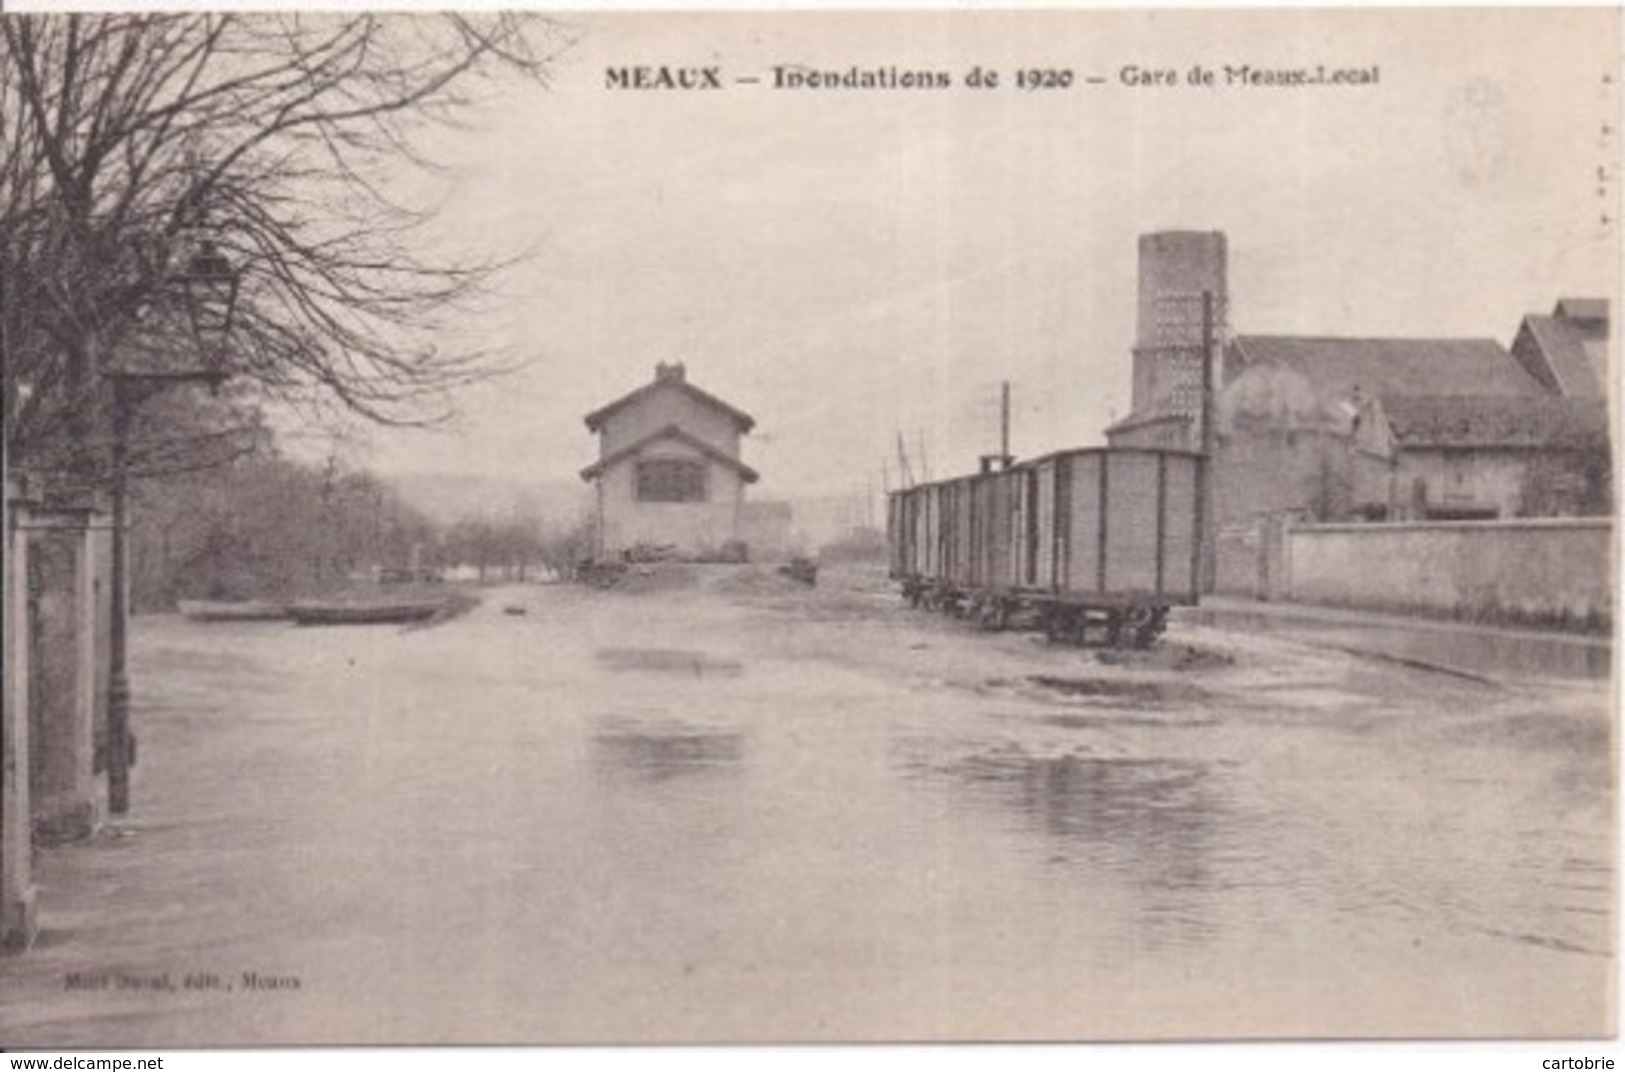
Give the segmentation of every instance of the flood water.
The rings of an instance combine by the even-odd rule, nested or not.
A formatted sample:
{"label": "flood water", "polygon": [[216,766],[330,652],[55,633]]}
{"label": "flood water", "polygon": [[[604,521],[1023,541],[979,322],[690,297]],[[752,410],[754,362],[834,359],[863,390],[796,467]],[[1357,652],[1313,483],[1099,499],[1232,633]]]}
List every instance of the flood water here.
{"label": "flood water", "polygon": [[1546,678],[1608,681],[1612,671],[1612,644],[1606,639],[1585,635],[1474,627],[1423,620],[1406,623],[1404,619],[1387,617],[1381,630],[1359,627],[1335,612],[1319,618],[1288,613],[1255,613],[1229,608],[1222,610],[1203,609],[1185,612],[1192,621],[1262,634],[1281,635],[1351,651],[1365,652],[1491,678]]}
{"label": "flood water", "polygon": [[[0,962],[0,1021],[19,1042],[120,1045],[388,1042],[726,1041],[1584,1035],[1608,1029],[1613,958],[1611,725],[1604,690],[1580,682],[1497,688],[1250,638],[1233,649],[1220,630],[1171,631],[1165,661],[1120,667],[1009,635],[990,637],[899,612],[869,613],[826,593],[775,602],[547,589],[501,598],[435,630],[309,629],[142,619],[136,634],[140,755],[131,814],[112,839],[46,854],[40,865],[46,936],[34,953]],[[70,972],[170,973],[175,991],[65,991]],[[243,984],[244,973],[293,983],[268,990]],[[186,989],[185,977],[219,976],[221,987]],[[528,615],[499,613],[520,598]]]}

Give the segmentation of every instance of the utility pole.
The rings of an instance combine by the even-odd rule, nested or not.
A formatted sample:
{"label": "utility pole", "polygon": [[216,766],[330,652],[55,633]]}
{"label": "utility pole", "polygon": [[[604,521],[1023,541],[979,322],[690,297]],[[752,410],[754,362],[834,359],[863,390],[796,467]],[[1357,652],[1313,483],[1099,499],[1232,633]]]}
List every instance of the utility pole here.
{"label": "utility pole", "polygon": [[333,446],[325,459],[319,496],[320,502],[319,514],[320,518],[317,536],[316,579],[318,586],[324,586],[329,582],[328,569],[337,557],[334,547],[332,498],[334,498],[338,467],[337,448]]}
{"label": "utility pole", "polygon": [[1214,409],[1214,360],[1216,341],[1216,324],[1215,297],[1210,289],[1202,295],[1202,337],[1200,431],[1200,448],[1203,460],[1200,496],[1198,500],[1198,533],[1201,550],[1200,559],[1199,592],[1213,591],[1215,569],[1215,550],[1212,488],[1216,438],[1213,430]]}
{"label": "utility pole", "polygon": [[1001,418],[1000,463],[1001,469],[1007,469],[1012,465],[1013,459],[1010,449],[1011,403],[1011,391],[1010,384],[1008,380],[1001,382]]}
{"label": "utility pole", "polygon": [[112,519],[113,545],[111,559],[111,616],[109,634],[109,682],[107,744],[109,809],[115,814],[125,814],[129,807],[129,772],[133,762],[130,722],[131,687],[128,672],[127,638],[129,622],[128,495],[128,444],[134,404],[123,379],[113,378],[114,403]]}

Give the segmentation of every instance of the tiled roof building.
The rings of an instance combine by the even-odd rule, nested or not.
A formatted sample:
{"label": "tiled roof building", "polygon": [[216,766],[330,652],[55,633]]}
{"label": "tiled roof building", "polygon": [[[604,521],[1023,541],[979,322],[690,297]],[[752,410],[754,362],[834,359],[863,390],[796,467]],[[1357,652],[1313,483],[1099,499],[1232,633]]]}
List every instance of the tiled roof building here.
{"label": "tiled roof building", "polygon": [[1510,350],[1522,367],[1548,390],[1567,397],[1605,397],[1609,319],[1607,301],[1600,299],[1561,299],[1551,315],[1531,315],[1524,317]]}
{"label": "tiled roof building", "polygon": [[[1105,431],[1112,445],[1213,450],[1212,519],[1220,528],[1284,514],[1324,519],[1502,517],[1533,512],[1596,509],[1606,494],[1561,498],[1531,494],[1529,484],[1569,465],[1584,467],[1593,486],[1599,443],[1606,454],[1608,423],[1604,405],[1608,304],[1598,299],[1562,298],[1549,316],[1526,316],[1510,348],[1490,338],[1379,338],[1227,334],[1226,241],[1221,233],[1173,232],[1140,240],[1139,339],[1134,349],[1133,412]],[[1213,435],[1202,436],[1200,402],[1192,403],[1188,387],[1200,383],[1204,335],[1212,341]],[[1162,323],[1171,319],[1185,330],[1171,336]]]}

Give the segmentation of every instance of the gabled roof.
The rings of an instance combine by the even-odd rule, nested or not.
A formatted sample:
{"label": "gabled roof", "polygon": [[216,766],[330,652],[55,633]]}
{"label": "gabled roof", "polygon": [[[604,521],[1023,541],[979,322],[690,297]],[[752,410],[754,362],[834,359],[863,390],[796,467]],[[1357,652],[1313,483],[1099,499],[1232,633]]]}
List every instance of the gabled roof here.
{"label": "gabled roof", "polygon": [[1541,385],[1520,367],[1506,348],[1490,339],[1387,339],[1248,335],[1234,338],[1225,374],[1227,380],[1256,364],[1267,363],[1296,369],[1321,391],[1351,397],[1356,387],[1366,395],[1399,394],[1517,396],[1545,393]]}
{"label": "gabled roof", "polygon": [[1105,430],[1106,435],[1118,434],[1162,423],[1195,423],[1194,417],[1190,414],[1175,412],[1153,412],[1151,413],[1131,413],[1108,426]]}
{"label": "gabled roof", "polygon": [[742,434],[749,432],[754,425],[754,418],[687,382],[683,377],[681,366],[677,366],[674,374],[667,374],[664,368],[657,375],[656,379],[587,415],[585,421],[589,430],[596,431],[609,418],[624,408],[661,390],[677,390],[687,394],[696,401],[726,415],[734,421]]}
{"label": "gabled roof", "polygon": [[1553,315],[1557,317],[1571,320],[1601,322],[1604,332],[1609,316],[1608,301],[1603,298],[1562,298],[1556,304]]}
{"label": "gabled roof", "polygon": [[1569,396],[1601,396],[1603,392],[1603,355],[1606,327],[1601,335],[1583,325],[1595,321],[1578,321],[1566,316],[1529,315],[1525,319],[1519,333],[1531,339],[1550,373],[1556,378],[1558,391]]}
{"label": "gabled roof", "polygon": [[1378,402],[1397,443],[1409,448],[1576,448],[1586,441],[1607,434],[1606,406],[1602,399],[1574,399],[1548,395],[1521,397],[1511,396],[1486,397],[1382,395]]}
{"label": "gabled roof", "polygon": [[759,477],[758,473],[741,462],[701,439],[683,430],[674,424],[669,424],[608,455],[581,471],[580,476],[585,481],[592,481],[613,466],[635,456],[654,443],[668,439],[672,439],[687,445],[720,464],[735,470],[746,483],[754,483]]}

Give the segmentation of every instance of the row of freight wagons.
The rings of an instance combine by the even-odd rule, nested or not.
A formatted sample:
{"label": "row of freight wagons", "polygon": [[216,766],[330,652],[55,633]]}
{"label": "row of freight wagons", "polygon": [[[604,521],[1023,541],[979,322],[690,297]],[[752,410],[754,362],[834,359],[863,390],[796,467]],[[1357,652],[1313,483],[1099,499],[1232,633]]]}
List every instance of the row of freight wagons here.
{"label": "row of freight wagons", "polygon": [[1196,604],[1199,588],[1203,458],[1191,452],[1091,447],[1058,452],[999,470],[912,487],[890,494],[888,505],[889,568],[911,602],[974,615],[987,626],[1002,627],[1024,616],[1053,636],[1082,642],[1097,628],[1107,643],[1147,646],[1162,632],[1170,606]]}

